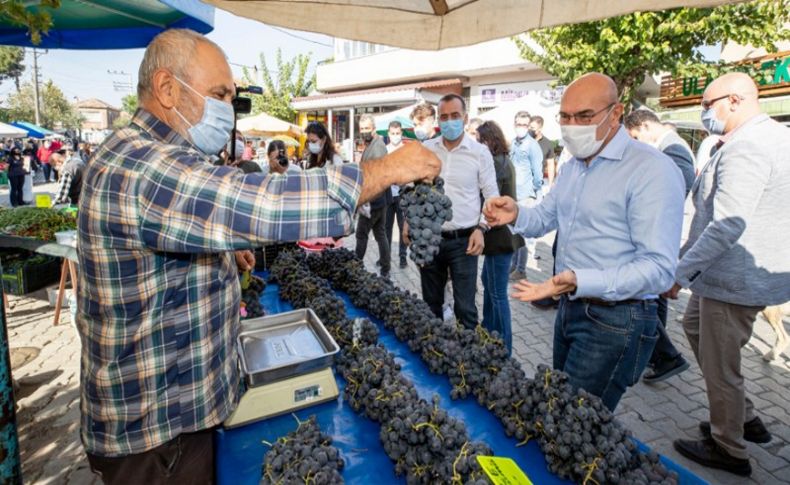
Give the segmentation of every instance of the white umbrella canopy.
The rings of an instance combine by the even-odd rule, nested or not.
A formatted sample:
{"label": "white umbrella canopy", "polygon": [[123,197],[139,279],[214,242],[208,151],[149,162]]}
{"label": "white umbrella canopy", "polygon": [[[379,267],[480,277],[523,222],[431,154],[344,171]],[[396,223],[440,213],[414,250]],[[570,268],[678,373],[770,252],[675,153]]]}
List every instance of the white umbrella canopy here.
{"label": "white umbrella canopy", "polygon": [[539,28],[597,20],[639,11],[654,11],[680,7],[708,7],[737,2],[744,0],[204,0],[204,2],[237,15],[273,25],[319,33],[346,39],[358,40],[404,48],[434,50],[474,44]]}
{"label": "white umbrella canopy", "polygon": [[4,123],[0,122],[0,137],[5,138],[20,138],[28,136],[28,132],[20,128]]}
{"label": "white umbrella canopy", "polygon": [[237,130],[245,135],[254,136],[271,136],[279,134],[291,134],[297,136],[302,135],[302,129],[298,126],[279,119],[264,113],[238,120],[237,125]]}

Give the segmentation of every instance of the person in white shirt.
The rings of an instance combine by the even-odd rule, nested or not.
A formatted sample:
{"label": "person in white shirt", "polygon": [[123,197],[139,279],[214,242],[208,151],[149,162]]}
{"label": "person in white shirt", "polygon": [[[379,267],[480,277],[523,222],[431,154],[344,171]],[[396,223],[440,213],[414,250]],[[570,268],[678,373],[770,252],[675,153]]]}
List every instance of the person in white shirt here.
{"label": "person in white shirt", "polygon": [[[392,251],[393,231],[394,224],[396,219],[398,224],[399,231],[402,233],[404,225],[404,220],[403,213],[400,207],[400,196],[399,198],[400,188],[398,185],[391,185],[392,202],[387,206],[386,221],[386,231],[390,246],[390,255]],[[389,142],[386,146],[387,152],[390,153],[404,146],[402,134],[403,134],[402,124],[399,121],[395,120],[388,125],[388,136]],[[399,237],[399,250],[400,268],[407,268],[407,246],[401,237]]]}
{"label": "person in white shirt", "polygon": [[[441,98],[438,108],[441,136],[424,142],[424,146],[436,154],[442,162],[441,176],[445,181],[444,190],[452,202],[453,218],[442,225],[442,240],[439,252],[431,263],[420,268],[423,298],[437,318],[442,318],[442,305],[449,272],[454,294],[454,311],[458,322],[471,329],[480,323],[475,302],[478,259],[484,248],[484,234],[488,229],[482,214],[480,192],[485,200],[499,196],[493,159],[489,150],[463,131],[468,119],[465,100],[456,94],[448,94]],[[408,243],[408,223],[403,231]]]}
{"label": "person in white shirt", "polygon": [[336,153],[334,144],[325,126],[319,122],[310,122],[305,130],[307,137],[307,147],[308,156],[305,169],[321,168],[327,165],[343,165],[343,160],[340,155]]}

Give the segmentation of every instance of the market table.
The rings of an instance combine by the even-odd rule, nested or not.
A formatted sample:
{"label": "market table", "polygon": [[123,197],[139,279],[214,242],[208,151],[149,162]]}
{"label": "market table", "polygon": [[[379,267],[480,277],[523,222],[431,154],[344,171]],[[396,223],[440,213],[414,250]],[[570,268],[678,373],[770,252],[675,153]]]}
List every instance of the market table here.
{"label": "market table", "polygon": [[[512,457],[535,485],[573,483],[556,477],[549,472],[538,443],[534,440],[521,447],[516,447],[516,439],[507,437],[499,420],[473,398],[450,400],[451,386],[446,376],[432,374],[418,356],[413,352],[379,321],[353,305],[345,293],[336,292],[344,301],[349,318],[365,317],[378,325],[380,332],[379,342],[395,355],[402,368],[402,373],[413,382],[421,398],[429,400],[434,393],[441,397],[441,405],[449,414],[465,423],[471,439],[484,442],[490,446],[496,456]],[[386,455],[379,441],[379,424],[353,411],[343,398],[344,380],[337,376],[340,395],[336,400],[297,411],[293,414],[303,422],[309,415],[316,415],[321,431],[331,436],[346,462],[342,475],[347,483],[373,483],[378,484],[405,483],[404,477],[395,477],[393,463]],[[215,435],[216,477],[218,484],[256,484],[260,482],[263,458],[268,448],[262,441],[272,442],[296,428],[298,422],[290,413],[236,428],[218,430]],[[293,310],[290,304],[280,299],[278,285],[269,283],[260,298],[267,315]],[[679,474],[681,484],[697,485],[705,482],[674,462],[662,457],[664,464]],[[265,279],[266,273],[256,273]]]}

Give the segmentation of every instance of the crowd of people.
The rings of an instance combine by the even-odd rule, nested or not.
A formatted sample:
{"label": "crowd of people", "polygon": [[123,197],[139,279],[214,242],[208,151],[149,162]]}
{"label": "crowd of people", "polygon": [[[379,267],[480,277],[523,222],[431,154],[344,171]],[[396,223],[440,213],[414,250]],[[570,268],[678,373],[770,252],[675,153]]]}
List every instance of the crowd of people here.
{"label": "crowd of people", "polygon": [[57,181],[58,185],[52,205],[77,205],[82,182],[82,172],[91,155],[93,148],[91,144],[75,142],[70,140],[50,139],[37,140],[33,138],[26,139],[9,139],[4,141],[0,153],[0,164],[7,173],[9,185],[9,203],[13,208],[33,204],[33,186]]}
{"label": "crowd of people", "polygon": [[[309,123],[304,163],[298,163],[280,139],[254,149],[251,140],[230,140],[234,86],[230,68],[220,47],[195,32],[173,28],[157,36],[146,49],[140,69],[138,91],[140,106],[129,126],[112,134],[81,169],[79,236],[80,286],[77,325],[82,339],[81,434],[91,467],[107,483],[168,480],[201,484],[213,475],[213,429],[229,417],[241,394],[234,342],[238,333],[239,288],[236,270],[252,266],[249,249],[274,242],[355,235],[357,256],[364,257],[371,230],[378,245],[380,274],[390,276],[394,225],[398,221],[400,267],[407,267],[408,226],[397,202],[403,186],[442,177],[454,214],[443,226],[439,254],[419,270],[423,298],[437,317],[442,318],[448,283],[452,283],[453,311],[458,324],[475,328],[481,321],[476,302],[479,259],[482,254],[483,326],[500,332],[510,350],[512,342],[509,284],[517,299],[556,309],[552,365],[568,374],[571,384],[596,395],[612,410],[648,367],[645,382],[656,382],[681,372],[689,365],[667,336],[667,303],[684,287],[692,293],[682,324],[704,377],[710,403],[710,421],[700,424],[705,439],[675,441],[678,451],[699,463],[747,476],[751,471],[744,440],[763,442],[771,438],[745,393],[739,358],[760,308],[790,300],[790,215],[783,200],[790,189],[790,170],[782,157],[790,148],[789,130],[759,112],[756,87],[744,74],[728,74],[711,83],[702,95],[703,122],[709,132],[720,136],[709,161],[695,174],[693,156],[686,143],[648,112],[626,114],[613,80],[600,73],[584,75],[566,87],[557,117],[562,132],[562,154],[542,135],[543,117],[520,111],[513,120],[516,137],[509,142],[497,122],[469,119],[464,97],[445,94],[436,105],[421,103],[411,113],[413,141],[407,141],[402,123],[390,123],[384,136],[377,133],[374,119],[366,115],[359,119],[361,163],[345,163],[324,124]],[[542,282],[526,281],[528,257],[535,258],[534,239],[554,231],[554,275]],[[680,247],[686,195],[696,208],[687,242]],[[67,162],[60,170],[61,178],[76,179]]]}

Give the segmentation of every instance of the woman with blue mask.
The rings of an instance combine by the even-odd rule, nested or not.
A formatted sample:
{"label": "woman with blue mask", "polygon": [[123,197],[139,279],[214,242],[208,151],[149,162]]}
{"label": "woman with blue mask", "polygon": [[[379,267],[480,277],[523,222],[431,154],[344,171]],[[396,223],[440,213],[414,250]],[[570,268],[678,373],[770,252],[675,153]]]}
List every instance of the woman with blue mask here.
{"label": "woman with blue mask", "polygon": [[305,131],[307,138],[307,158],[306,169],[317,168],[321,168],[327,165],[343,165],[343,160],[335,151],[334,144],[325,126],[319,122],[310,122]]}

